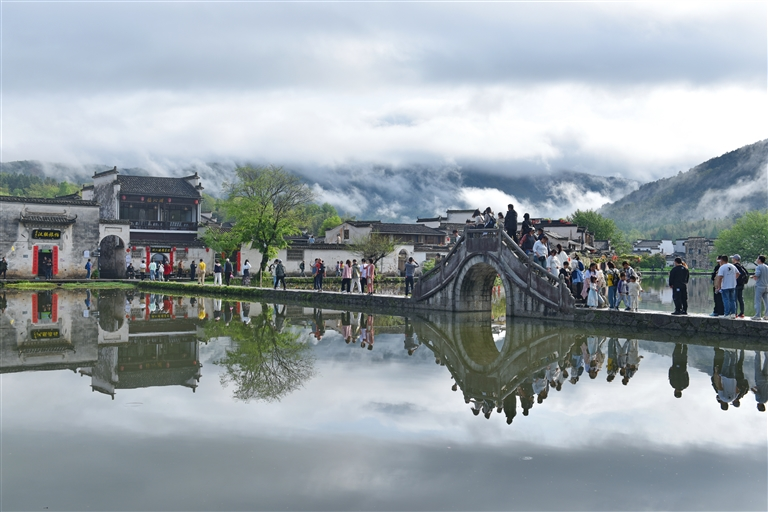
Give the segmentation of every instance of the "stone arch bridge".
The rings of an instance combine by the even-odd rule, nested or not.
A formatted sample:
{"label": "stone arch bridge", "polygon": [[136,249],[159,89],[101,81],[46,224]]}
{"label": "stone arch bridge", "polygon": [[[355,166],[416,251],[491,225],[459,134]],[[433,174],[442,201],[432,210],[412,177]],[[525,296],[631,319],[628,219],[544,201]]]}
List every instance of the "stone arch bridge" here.
{"label": "stone arch bridge", "polygon": [[491,311],[492,289],[497,276],[501,278],[506,297],[506,315],[511,316],[541,317],[545,316],[572,317],[575,309],[575,301],[564,282],[533,261],[502,229],[476,229],[468,228],[453,249],[435,267],[421,277],[415,287],[413,298],[431,309],[458,312]]}

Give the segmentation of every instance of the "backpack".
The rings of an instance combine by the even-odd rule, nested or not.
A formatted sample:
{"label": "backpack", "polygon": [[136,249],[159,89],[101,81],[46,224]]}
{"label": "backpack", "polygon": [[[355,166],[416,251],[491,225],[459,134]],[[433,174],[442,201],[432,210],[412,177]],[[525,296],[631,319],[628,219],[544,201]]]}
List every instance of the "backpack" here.
{"label": "backpack", "polygon": [[485,227],[488,228],[494,228],[496,224],[496,219],[492,216],[490,216],[490,218],[488,222]]}
{"label": "backpack", "polygon": [[741,264],[735,266],[740,274],[737,280],[737,286],[741,287],[746,286],[749,280],[749,273]]}

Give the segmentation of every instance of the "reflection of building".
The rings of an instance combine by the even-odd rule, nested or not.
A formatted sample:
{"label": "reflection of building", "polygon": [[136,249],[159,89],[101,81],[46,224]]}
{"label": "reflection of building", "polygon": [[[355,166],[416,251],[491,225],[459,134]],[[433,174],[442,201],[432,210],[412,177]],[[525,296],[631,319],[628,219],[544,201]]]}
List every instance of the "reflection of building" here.
{"label": "reflection of building", "polygon": [[202,186],[198,174],[182,178],[122,175],[115,169],[94,174],[94,184],[83,188],[83,198],[97,200],[100,206],[101,218],[129,226],[129,236],[118,235],[101,242],[101,269],[104,277],[111,277],[110,273],[115,273],[115,277],[122,277],[125,266],[130,260],[138,270],[140,259],[170,262],[174,267],[180,260],[187,269],[191,261],[201,259],[210,262],[213,256],[205,251],[202,243],[198,238],[198,228],[201,217]]}
{"label": "reflection of building", "polygon": [[66,369],[75,370],[80,366],[93,364],[98,357],[96,338],[97,334],[96,319],[92,317],[84,317],[79,310],[79,306],[71,301],[61,302],[60,294],[49,291],[3,295],[8,307],[0,317],[0,373]]}
{"label": "reflection of building", "polygon": [[157,342],[160,337],[156,337],[152,340],[139,341],[115,346],[104,346],[99,349],[98,360],[94,366],[81,368],[80,373],[91,377],[92,390],[114,396],[117,389],[131,389],[164,386],[185,386],[195,390],[201,377],[201,365],[199,361],[199,347],[195,334],[186,341],[173,340],[175,341]]}
{"label": "reflection of building", "polygon": [[[122,291],[104,290],[97,295],[87,292],[50,291],[5,293],[2,297],[5,311],[0,314],[0,373],[68,369],[90,376],[92,388],[114,396],[117,389],[178,385],[195,389],[201,376],[201,365],[199,361],[197,307],[186,301],[172,300],[165,296],[134,297]],[[151,299],[156,306],[157,314],[144,314],[148,308],[146,299]],[[173,314],[167,314],[163,302],[173,302]]]}
{"label": "reflection of building", "polygon": [[59,278],[76,278],[85,277],[85,264],[91,252],[97,248],[100,240],[99,206],[96,202],[69,198],[47,199],[0,196],[0,256],[6,257],[8,264],[7,277],[26,279],[45,276],[46,262],[50,259],[52,276]]}

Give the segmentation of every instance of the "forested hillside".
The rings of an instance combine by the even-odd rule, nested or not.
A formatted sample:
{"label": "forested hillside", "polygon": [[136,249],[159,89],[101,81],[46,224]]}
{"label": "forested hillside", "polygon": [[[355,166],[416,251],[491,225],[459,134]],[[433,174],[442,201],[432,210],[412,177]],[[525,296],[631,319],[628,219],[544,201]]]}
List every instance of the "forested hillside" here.
{"label": "forested hillside", "polygon": [[599,212],[614,220],[619,228],[627,232],[636,230],[647,236],[674,238],[678,235],[694,235],[713,236],[722,229],[730,227],[734,221],[748,211],[768,209],[768,140],[763,140],[714,158],[678,175],[642,185],[639,189],[612,203],[603,206]]}

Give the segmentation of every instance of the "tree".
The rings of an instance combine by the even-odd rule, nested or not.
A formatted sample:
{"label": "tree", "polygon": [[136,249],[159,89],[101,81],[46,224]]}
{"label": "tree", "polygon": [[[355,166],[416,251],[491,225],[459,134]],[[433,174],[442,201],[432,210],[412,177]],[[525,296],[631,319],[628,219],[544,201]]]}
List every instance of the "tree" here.
{"label": "tree", "polygon": [[228,193],[228,197],[223,203],[224,211],[235,221],[232,230],[234,238],[240,243],[251,242],[253,247],[261,252],[260,273],[266,269],[269,259],[276,256],[278,250],[288,246],[286,236],[300,233],[300,209],[312,201],[312,191],[299,178],[290,174],[279,167],[270,166],[258,167],[245,166],[236,168],[236,180],[233,184],[225,183],[225,189]]}
{"label": "tree", "polygon": [[578,210],[568,217],[569,221],[587,229],[593,234],[596,240],[610,240],[614,248],[617,253],[626,252],[631,251],[631,245],[626,239],[613,220],[602,215],[593,210]]}
{"label": "tree", "polygon": [[745,263],[754,261],[757,256],[768,252],[768,211],[753,210],[748,212],[735,223],[732,228],[720,231],[719,236],[715,242],[715,247],[717,254],[725,254],[729,255],[739,254]]}
{"label": "tree", "polygon": [[390,237],[381,235],[375,233],[371,233],[365,237],[355,240],[348,245],[352,252],[366,259],[374,259],[374,264],[388,254],[394,251],[394,242],[390,240]]}
{"label": "tree", "polygon": [[318,232],[319,235],[325,235],[327,230],[335,228],[343,223],[342,219],[338,215],[334,215],[325,219],[324,220]]}
{"label": "tree", "polygon": [[[309,204],[302,208],[299,214],[301,218],[301,227],[305,228],[308,233],[323,236],[326,230],[340,225],[342,222],[335,207],[326,202],[321,205],[313,203]],[[327,219],[333,218],[338,219],[338,223],[333,226],[329,226],[323,227]]]}
{"label": "tree", "polygon": [[666,265],[666,259],[663,254],[659,253],[654,254],[649,254],[645,255],[639,260],[638,264],[641,268],[645,268],[653,270],[657,269],[663,269]]}
{"label": "tree", "polygon": [[226,351],[226,355],[213,363],[223,367],[225,371],[220,378],[223,386],[233,383],[235,387],[234,397],[245,402],[252,400],[275,401],[296,390],[314,375],[314,362],[311,345],[298,342],[300,333],[287,328],[287,321],[280,315],[273,314],[272,309],[266,304],[262,304],[262,312],[258,317],[252,318],[250,323],[234,322],[230,325],[214,322],[207,322],[205,329],[207,337],[231,337],[235,348]]}
{"label": "tree", "polygon": [[239,235],[230,229],[226,229],[215,226],[208,226],[205,230],[201,238],[205,245],[211,248],[216,252],[230,254],[240,249],[241,244],[241,240]]}

